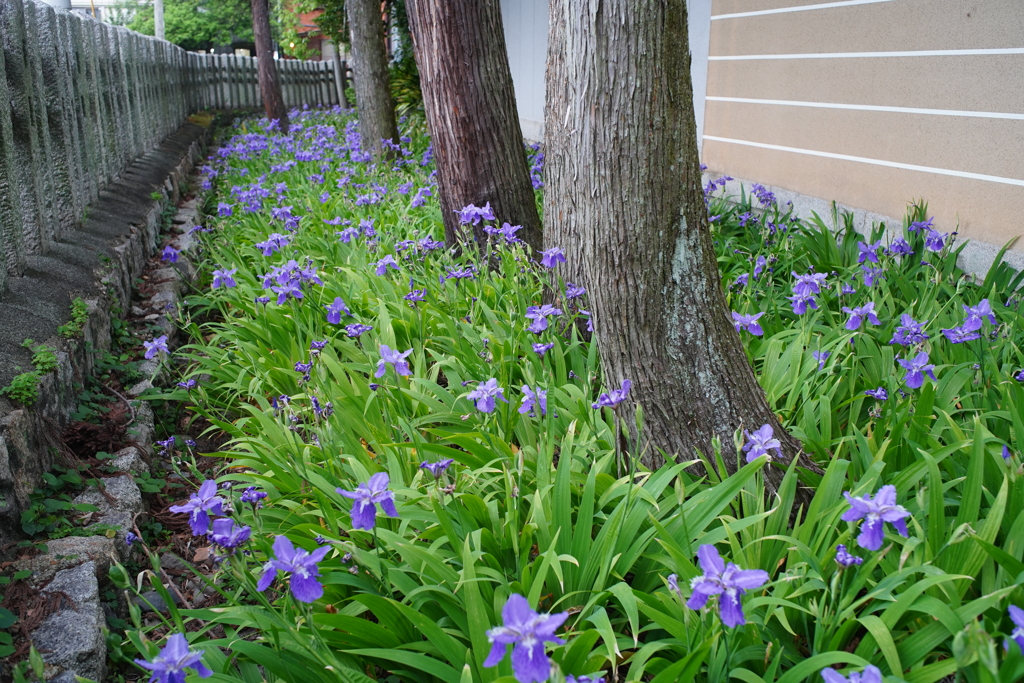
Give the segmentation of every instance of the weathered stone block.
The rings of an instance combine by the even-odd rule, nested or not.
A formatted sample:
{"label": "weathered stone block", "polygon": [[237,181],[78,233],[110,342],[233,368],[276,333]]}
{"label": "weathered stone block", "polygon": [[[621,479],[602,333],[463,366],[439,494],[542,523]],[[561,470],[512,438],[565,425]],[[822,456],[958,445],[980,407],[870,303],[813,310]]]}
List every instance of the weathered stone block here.
{"label": "weathered stone block", "polygon": [[48,617],[31,635],[32,643],[41,652],[44,662],[56,668],[55,674],[71,673],[101,682],[106,674],[106,646],[102,629],[107,626],[100,602],[96,568],[94,562],[87,562],[76,567],[58,572],[52,582],[46,587],[45,592],[51,593],[60,592],[66,594],[75,604]]}

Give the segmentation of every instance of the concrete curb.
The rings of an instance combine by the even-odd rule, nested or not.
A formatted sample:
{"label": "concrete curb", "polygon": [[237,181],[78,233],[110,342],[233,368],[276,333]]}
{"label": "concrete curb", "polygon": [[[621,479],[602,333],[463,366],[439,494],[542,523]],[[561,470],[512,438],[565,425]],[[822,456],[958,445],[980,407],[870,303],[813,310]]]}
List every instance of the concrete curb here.
{"label": "concrete curb", "polygon": [[[155,430],[154,415],[148,403],[137,398],[154,383],[147,378],[127,390],[136,417],[127,428],[128,437],[138,445],[127,446],[114,454],[113,466],[125,474],[104,479],[104,491],[92,486],[74,498],[74,503],[95,505],[94,522],[85,529],[94,529],[102,536],[70,537],[49,542],[47,554],[17,562],[14,569],[31,571],[34,586],[47,585],[43,592],[60,590],[72,597],[74,603],[47,618],[30,636],[46,663],[46,679],[52,681],[73,681],[75,675],[100,680],[106,675],[107,648],[101,630],[107,627],[105,612],[111,608],[101,603],[100,590],[108,583],[108,573],[113,561],[128,563],[133,549],[125,537],[141,520],[144,509],[143,496],[132,475],[149,472]],[[199,214],[193,200],[180,207],[174,222],[177,234],[170,243],[182,252],[178,268],[153,270],[149,277],[160,283],[144,306],[160,308],[170,303],[177,311],[185,284],[196,272],[185,251],[190,245],[189,232]],[[158,322],[172,344],[178,330],[169,317],[161,315]],[[154,379],[163,374],[157,362],[151,360],[143,370]],[[146,597],[157,605],[158,594],[151,591]],[[99,526],[116,528],[113,533]]]}
{"label": "concrete curb", "polygon": [[[8,281],[9,290],[0,301],[0,363],[0,386],[8,385],[18,365],[25,370],[31,369],[31,352],[20,344],[28,337],[57,350],[58,368],[40,379],[38,400],[29,408],[0,397],[0,537],[9,542],[21,537],[20,514],[27,507],[32,490],[40,484],[42,473],[52,468],[60,446],[59,439],[77,402],[76,384],[82,385],[92,372],[95,360],[110,348],[110,315],[128,310],[135,279],[140,276],[156,246],[163,204],[179,200],[179,189],[200,157],[207,130],[187,123],[156,149],[141,157],[103,192],[80,230],[67,232],[46,256],[29,256],[25,275]],[[88,303],[88,316],[78,337],[68,340],[59,335],[58,327],[68,321],[71,301],[79,297]]]}

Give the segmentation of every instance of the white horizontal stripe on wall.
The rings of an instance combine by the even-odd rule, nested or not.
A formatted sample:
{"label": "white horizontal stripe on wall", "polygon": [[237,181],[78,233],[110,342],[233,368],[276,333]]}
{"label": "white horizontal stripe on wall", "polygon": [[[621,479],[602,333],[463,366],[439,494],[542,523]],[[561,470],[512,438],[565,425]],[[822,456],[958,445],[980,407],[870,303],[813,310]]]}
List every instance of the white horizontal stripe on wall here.
{"label": "white horizontal stripe on wall", "polygon": [[1024,120],[1024,114],[999,112],[969,111],[888,106],[814,102],[731,97],[707,96],[705,100],[725,102],[805,107],[817,108],[919,114],[1018,120]]}
{"label": "white horizontal stripe on wall", "polygon": [[714,15],[710,18],[713,20],[729,19],[785,13],[860,5],[874,4],[895,1],[893,0],[844,0],[840,1],[808,5],[762,10],[728,14]]}
{"label": "white horizontal stripe on wall", "polygon": [[858,58],[915,57],[958,56],[1007,55],[1024,54],[1024,47],[1018,48],[999,48],[975,49],[905,51],[863,52],[825,53],[773,54],[747,55],[731,55],[709,56],[710,61],[766,60],[817,59]]}
{"label": "white horizontal stripe on wall", "polygon": [[785,146],[719,137],[705,134],[702,139],[720,142],[793,153],[826,158],[864,163],[880,166],[964,178],[993,182],[1024,187],[1024,180],[946,169],[847,155]]}

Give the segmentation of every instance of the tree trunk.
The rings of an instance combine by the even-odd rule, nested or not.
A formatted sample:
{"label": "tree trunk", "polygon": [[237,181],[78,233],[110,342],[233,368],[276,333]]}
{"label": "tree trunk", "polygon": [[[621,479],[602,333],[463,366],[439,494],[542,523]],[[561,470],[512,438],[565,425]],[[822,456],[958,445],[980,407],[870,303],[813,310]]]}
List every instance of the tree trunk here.
{"label": "tree trunk", "polygon": [[[799,444],[783,430],[757,382],[725,302],[702,193],[689,65],[685,0],[606,0],[597,6],[587,0],[551,0],[546,112],[545,245],[564,247],[568,260],[561,274],[568,280],[586,283],[607,387],[617,387],[625,377],[633,381],[629,400],[644,406],[644,463],[654,467],[662,461],[657,448],[679,460],[695,459],[697,449],[711,458],[713,437],[720,437],[727,469],[734,471],[738,456],[732,440],[735,430],[771,425],[789,460],[799,451]],[[779,484],[783,470],[771,466],[767,472],[770,486]]]}
{"label": "tree trunk", "polygon": [[377,157],[391,153],[381,142],[386,139],[398,143],[399,139],[389,78],[383,21],[380,0],[346,0],[345,6],[351,37],[351,61],[354,74],[354,86],[359,119],[362,148]]}
{"label": "tree trunk", "polygon": [[[536,251],[542,246],[541,225],[526,158],[508,60],[499,0],[408,0],[407,7],[428,122],[438,173],[439,199],[449,245],[463,237],[456,211],[471,203],[481,207],[490,202],[498,221],[523,226],[517,235]],[[478,243],[485,243],[482,226],[476,226]]]}
{"label": "tree trunk", "polygon": [[283,98],[273,53],[269,15],[269,0],[251,0],[253,19],[253,28],[256,47],[259,85],[268,119],[278,121],[282,131],[287,133],[289,125],[286,107]]}

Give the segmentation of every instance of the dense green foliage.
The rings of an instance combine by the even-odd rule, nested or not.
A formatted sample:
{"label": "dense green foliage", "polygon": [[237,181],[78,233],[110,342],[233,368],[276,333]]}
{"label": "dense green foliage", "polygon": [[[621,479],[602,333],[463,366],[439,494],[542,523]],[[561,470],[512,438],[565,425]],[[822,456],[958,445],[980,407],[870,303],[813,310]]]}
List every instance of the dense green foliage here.
{"label": "dense green foliage", "polygon": [[[207,170],[211,232],[201,235],[205,290],[190,297],[181,322],[192,342],[177,353],[189,363],[175,396],[232,438],[220,480],[237,522],[253,527],[247,554],[223,550],[220,608],[173,610],[164,626],[187,635],[219,681],[511,681],[510,659],[487,668],[488,636],[510,595],[521,594],[538,612],[569,612],[559,635],[568,642],[549,649],[557,676],[590,674],[630,681],[812,682],[826,666],[855,672],[876,665],[890,682],[935,683],[956,672],[970,681],[1021,680],[1024,664],[1017,644],[1001,645],[1014,628],[1006,607],[1024,602],[1024,480],[1021,476],[1024,385],[1013,377],[1024,364],[1022,318],[1011,270],[998,265],[978,284],[958,271],[949,238],[938,253],[925,250],[923,230],[906,231],[926,214],[916,206],[903,227],[914,256],[875,251],[883,271],[865,286],[856,235],[844,218],[799,220],[768,197],[710,198],[719,263],[733,311],[762,313],[763,337],[743,336],[768,399],[825,474],[789,468],[778,494],[767,493],[760,470],[779,466],[760,456],[722,480],[722,453],[679,453],[680,463],[619,475],[614,431],[628,420],[643,433],[643,415],[591,407],[603,389],[596,344],[580,337],[581,299],[569,299],[557,276],[496,236],[484,257],[425,248],[422,239],[442,233],[436,200],[417,209],[410,200],[432,182],[422,135],[408,138],[396,169],[366,164],[351,119],[309,111],[294,113],[289,138],[270,133],[259,122],[244,121]],[[698,548],[707,543],[741,568],[765,570],[770,582],[742,596],[747,625],[725,629],[714,608],[687,609]],[[330,548],[318,567],[325,595],[309,604],[292,598],[282,573],[266,593],[255,590],[276,534],[304,549]],[[889,528],[879,552],[857,548],[858,525],[839,520],[849,507],[842,494],[872,494],[891,484],[908,514],[906,539]],[[378,515],[373,531],[353,528],[349,492],[380,471],[388,473],[399,517]],[[963,307],[988,298],[998,323],[983,322],[980,340],[954,345],[938,331],[963,322]],[[827,273],[816,308],[797,316],[790,305],[792,274]],[[911,389],[897,360],[926,350],[937,379]],[[547,286],[561,311],[539,335],[528,332],[527,308],[539,304]],[[928,339],[908,348],[889,343],[904,312],[925,323]],[[504,393],[494,412],[481,412],[466,395],[493,377]],[[843,308],[874,302],[879,322],[848,331]],[[377,379],[382,345],[410,353],[408,377],[389,364]],[[524,385],[547,390],[547,412],[520,411]],[[267,274],[276,269],[305,272],[298,299]],[[159,647],[139,629],[127,634],[142,656],[153,659]],[[445,458],[455,461],[438,480],[419,465]],[[839,543],[864,560],[843,569],[835,560]],[[332,325],[325,309],[340,297],[351,312]],[[244,503],[239,495],[250,485],[269,494],[262,502]],[[356,321],[373,327],[359,337],[345,332]],[[794,509],[800,487],[808,490],[809,507]],[[284,235],[276,251],[263,246],[275,232]],[[699,460],[708,466],[704,478],[686,467]],[[388,254],[399,268],[375,272]],[[887,401],[863,394],[882,387]],[[637,460],[635,441],[623,458]],[[533,344],[553,344],[542,356]]]}
{"label": "dense green foliage", "polygon": [[[253,42],[251,6],[249,0],[164,0],[165,37],[170,42],[190,51],[203,49],[208,50],[216,46],[230,45],[234,41]],[[115,7],[119,20],[115,22],[146,35],[155,35],[153,8],[150,0],[124,0]]]}

